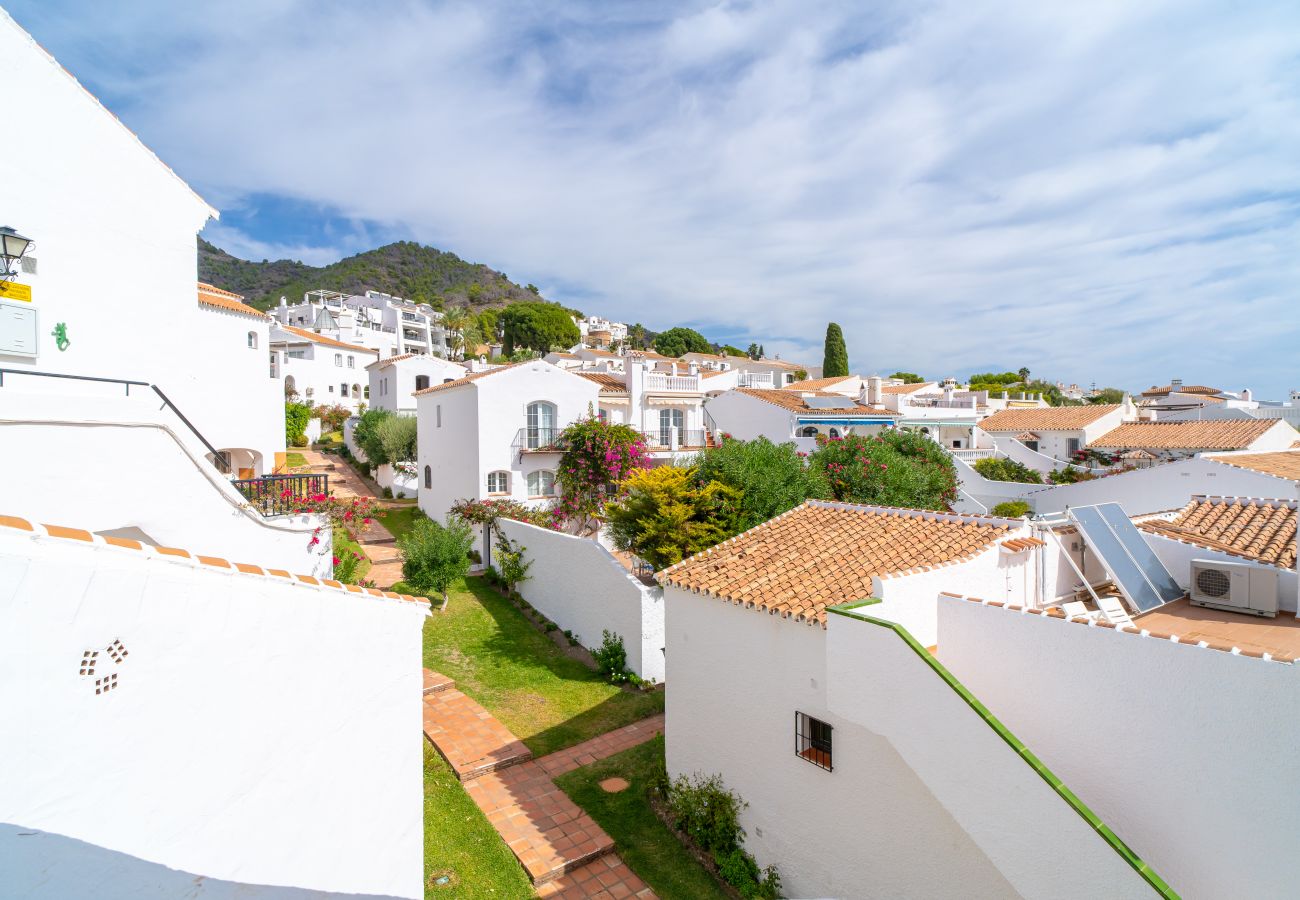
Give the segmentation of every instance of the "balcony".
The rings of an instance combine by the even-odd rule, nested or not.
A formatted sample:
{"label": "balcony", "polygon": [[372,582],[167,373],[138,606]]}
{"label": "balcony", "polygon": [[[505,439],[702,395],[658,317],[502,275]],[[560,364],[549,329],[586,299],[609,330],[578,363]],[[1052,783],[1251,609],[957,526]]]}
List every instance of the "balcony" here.
{"label": "balcony", "polygon": [[268,476],[256,479],[234,480],[231,484],[249,501],[249,506],[265,517],[294,515],[305,510],[307,502],[312,496],[328,495],[328,474],[323,474]]}
{"label": "balcony", "polygon": [[701,392],[701,378],[697,375],[668,375],[661,373],[650,372],[645,375],[645,390],[650,391],[685,392]]}
{"label": "balcony", "polygon": [[656,429],[640,429],[647,449],[651,451],[698,450],[711,445],[709,433],[704,429],[678,429],[674,427],[663,427]]}
{"label": "balcony", "polygon": [[526,427],[518,430],[512,444],[512,449],[520,456],[525,453],[557,453],[561,452],[558,444],[562,429],[555,427]]}
{"label": "balcony", "polygon": [[742,388],[775,389],[774,379],[772,373],[739,373],[737,380],[737,385]]}
{"label": "balcony", "polygon": [[965,449],[950,449],[949,451],[954,458],[961,460],[969,464],[982,459],[996,458],[1000,455],[996,449],[979,449],[967,448]]}

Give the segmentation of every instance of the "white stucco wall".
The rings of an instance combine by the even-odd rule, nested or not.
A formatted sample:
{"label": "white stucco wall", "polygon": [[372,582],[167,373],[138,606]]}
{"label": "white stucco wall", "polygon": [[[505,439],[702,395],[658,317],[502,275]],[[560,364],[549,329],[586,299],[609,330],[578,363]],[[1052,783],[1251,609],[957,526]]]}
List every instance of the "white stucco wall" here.
{"label": "white stucco wall", "polygon": [[[1191,582],[1191,565],[1194,560],[1208,560],[1240,565],[1251,561],[1237,556],[1155,534],[1143,532],[1143,536],[1149,546],[1153,549],[1180,587],[1187,590]],[[1297,574],[1294,569],[1283,569],[1271,566],[1263,566],[1277,573],[1277,593],[1279,610],[1296,614],[1298,594]],[[972,596],[983,596],[971,591]]]}
{"label": "white stucco wall", "polygon": [[583,646],[593,650],[600,647],[605,629],[622,637],[630,669],[643,679],[664,682],[665,674],[663,589],[648,585],[635,578],[597,541],[553,531],[521,522],[499,519],[498,526],[510,540],[525,548],[524,557],[532,563],[527,579],[517,587],[523,598],[562,629],[571,631]]}
{"label": "white stucco wall", "polygon": [[445,379],[459,379],[467,373],[464,366],[438,357],[430,356],[415,356],[385,364],[373,365],[368,369],[370,392],[369,407],[414,413],[418,407],[413,394],[416,389],[416,376],[428,376],[430,386],[443,383]]}
{"label": "white stucco wall", "polygon": [[712,417],[719,431],[728,433],[740,440],[751,440],[763,435],[778,444],[792,439],[794,423],[794,418],[790,412],[766,401],[738,392],[727,392],[711,398],[704,407]]}
{"label": "white stucco wall", "polygon": [[940,598],[939,660],[1084,801],[1185,898],[1288,897],[1300,877],[1300,858],[1295,853],[1295,798],[1300,795],[1300,772],[1294,764],[1300,706],[1296,667],[1034,615],[1027,615],[958,599]]}
{"label": "white stucco wall", "polygon": [[[284,409],[281,383],[270,376],[269,321],[200,304],[204,335],[186,348],[183,360],[173,359],[174,369],[195,369],[213,381],[212,409],[202,410],[214,430],[212,435],[205,435],[220,450],[244,448],[254,450],[261,457],[255,475],[269,474],[274,466],[275,453],[285,449]],[[181,405],[182,412],[198,424],[190,411]],[[249,332],[254,334],[254,346],[249,346]],[[167,384],[160,381],[160,387],[167,392]]]}
{"label": "white stucco wall", "polygon": [[146,388],[135,388],[128,399],[117,386],[87,385],[85,396],[22,394],[7,386],[0,389],[0,442],[5,448],[6,465],[0,467],[0,513],[101,532],[135,527],[160,544],[293,572],[329,576],[331,529],[321,527],[318,545],[309,544],[320,522],[312,516],[266,518],[245,507],[245,500],[205,458],[205,450],[169,411],[160,409],[156,396]]}
{"label": "white stucco wall", "polygon": [[[777,864],[782,877],[784,894],[793,897],[923,897],[1006,898],[1013,890],[938,801],[888,739],[831,712],[826,701],[825,630],[690,593],[666,585],[668,667],[666,743],[668,774],[717,774],[749,804],[740,817],[747,834],[745,845],[761,865]],[[834,725],[835,771],[827,772],[794,755],[794,718],[798,710]],[[862,691],[879,691],[878,683],[857,685]]]}
{"label": "white stucco wall", "polygon": [[[832,614],[827,625],[827,704],[832,712],[888,742],[903,761],[1006,880],[1016,896],[1031,898],[1150,898],[1155,892],[1095,830],[906,641],[891,629],[856,619]],[[835,747],[836,772],[846,779],[879,777],[867,761],[843,756]],[[932,840],[921,840],[919,857],[940,863]],[[939,896],[909,890],[904,896]],[[971,896],[964,889],[951,896]],[[863,608],[871,616],[877,607]]]}
{"label": "white stucco wall", "polygon": [[382,464],[375,469],[375,481],[382,488],[389,488],[395,498],[416,497],[418,493],[418,477],[401,473],[388,464]]}
{"label": "white stucco wall", "polygon": [[[8,767],[22,775],[0,779],[0,852],[5,895],[63,900],[70,879],[85,895],[159,896],[161,865],[190,874],[184,895],[203,891],[203,877],[247,884],[409,898],[423,897],[423,828],[420,653],[424,605],[242,574],[141,551],[0,529],[0,734]],[[67,839],[34,845],[18,832],[39,831]],[[93,676],[79,674],[85,652],[99,651]],[[96,696],[94,679],[117,675],[116,688]],[[128,654],[116,663],[106,650],[119,640]]]}

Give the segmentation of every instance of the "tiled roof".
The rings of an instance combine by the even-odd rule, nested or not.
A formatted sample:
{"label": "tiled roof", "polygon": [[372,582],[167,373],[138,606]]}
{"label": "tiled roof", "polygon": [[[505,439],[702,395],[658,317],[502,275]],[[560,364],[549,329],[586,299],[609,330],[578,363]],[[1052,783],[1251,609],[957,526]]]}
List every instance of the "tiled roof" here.
{"label": "tiled roof", "polygon": [[780,368],[795,371],[805,369],[805,367],[799,364],[777,359],[762,358],[758,360],[750,360],[754,364],[774,366]]}
{"label": "tiled roof", "polygon": [[883,385],[881,391],[886,394],[909,394],[927,388],[935,386],[933,382],[922,382],[918,383],[893,385]]}
{"label": "tiled roof", "polygon": [[377,349],[347,343],[291,325],[278,325],[281,329],[309,341],[320,344],[349,350],[378,355]]}
{"label": "tiled roof", "polygon": [[1219,455],[1208,457],[1216,462],[1259,472],[1264,474],[1295,481],[1300,481],[1300,452],[1289,450],[1272,452]]}
{"label": "tiled roof", "polygon": [[1192,450],[1201,449],[1212,450],[1245,449],[1276,424],[1276,420],[1240,420],[1189,421],[1169,422],[1143,422],[1123,424],[1090,442],[1090,446],[1111,449],[1163,449]]}
{"label": "tiled roof", "polygon": [[429,599],[394,592],[343,584],[339,582],[308,575],[293,575],[284,570],[270,569],[247,563],[232,563],[222,558],[195,554],[183,549],[146,545],[141,542],[127,538],[95,535],[86,530],[56,525],[34,525],[27,520],[19,517],[0,515],[0,528],[27,533],[34,538],[50,538],[82,542],[97,547],[108,546],[142,552],[161,561],[184,562],[229,571],[232,575],[255,576],[283,579],[312,587],[337,590],[377,597],[429,604]]}
{"label": "tiled roof", "polygon": [[[379,359],[365,366],[366,369],[372,369],[385,368],[394,363],[414,358],[418,358],[432,360],[443,363],[448,361],[436,356],[425,353],[406,353]],[[464,366],[454,362],[455,366],[463,369]]]}
{"label": "tiled roof", "polygon": [[205,283],[199,282],[197,286],[197,297],[200,304],[264,320],[269,318],[268,314],[242,302],[244,298],[240,295],[227,291]]}
{"label": "tiled roof", "polygon": [[[783,408],[795,413],[813,413],[831,416],[852,416],[897,417],[897,414],[883,408],[868,406],[839,394],[823,391],[789,392],[791,391],[754,388],[736,388],[738,393],[753,397]],[[850,400],[853,404],[851,408],[821,409],[808,406],[804,398],[804,394],[820,397],[831,397],[841,400]]]}
{"label": "tiled roof", "polygon": [[782,390],[806,391],[817,391],[826,390],[858,376],[843,376],[814,379],[805,379],[783,387]]}
{"label": "tiled roof", "polygon": [[664,570],[658,576],[663,583],[807,622],[825,622],[827,606],[864,599],[873,594],[872,576],[883,576],[936,567],[970,558],[1009,534],[1009,528],[993,519],[986,523],[966,517],[912,510],[857,506],[810,501],[751,530]]}
{"label": "tiled roof", "polygon": [[1119,405],[1087,405],[1077,406],[1018,409],[1006,409],[995,413],[980,422],[978,427],[987,432],[993,431],[1004,432],[1070,430],[1080,429],[1121,408]]}
{"label": "tiled roof", "polygon": [[624,381],[620,378],[611,374],[580,371],[573,372],[601,386],[601,393],[626,393],[628,389]]}
{"label": "tiled roof", "polygon": [[1165,396],[1173,392],[1186,394],[1215,395],[1222,393],[1219,389],[1201,385],[1181,385],[1176,388],[1170,384],[1163,386],[1153,386],[1147,390],[1142,392],[1142,396],[1149,397]]}
{"label": "tiled roof", "polygon": [[1208,548],[1228,552],[1252,560],[1290,569],[1296,567],[1296,511],[1293,503],[1265,501],[1241,498],[1194,497],[1173,520],[1149,519],[1138,525],[1143,530]]}
{"label": "tiled roof", "polygon": [[723,375],[731,374],[735,374],[735,370],[700,370],[699,374],[703,378],[711,378]]}
{"label": "tiled roof", "polygon": [[471,373],[459,379],[434,385],[424,389],[414,392],[413,397],[460,387],[485,377],[533,362],[529,361],[508,364],[495,368]]}

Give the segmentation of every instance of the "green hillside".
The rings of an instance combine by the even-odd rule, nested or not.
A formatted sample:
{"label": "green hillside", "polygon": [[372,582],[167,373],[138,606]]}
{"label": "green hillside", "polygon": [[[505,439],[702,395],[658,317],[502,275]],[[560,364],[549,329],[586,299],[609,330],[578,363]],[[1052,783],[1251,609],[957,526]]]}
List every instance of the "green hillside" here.
{"label": "green hillside", "polygon": [[537,297],[535,291],[515,284],[503,274],[484,265],[467,262],[454,254],[410,242],[398,242],[355,255],[326,266],[316,267],[290,260],[254,262],[240,259],[199,238],[198,279],[244,296],[251,305],[265,309],[277,304],[282,295],[297,303],[306,291],[321,288],[356,294],[372,289],[439,308],[454,305],[479,309]]}

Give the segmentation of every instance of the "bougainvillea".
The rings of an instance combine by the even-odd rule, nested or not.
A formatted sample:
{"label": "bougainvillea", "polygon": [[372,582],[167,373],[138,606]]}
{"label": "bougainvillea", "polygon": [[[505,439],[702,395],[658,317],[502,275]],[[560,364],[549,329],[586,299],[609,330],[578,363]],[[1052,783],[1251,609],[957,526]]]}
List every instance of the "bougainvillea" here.
{"label": "bougainvillea", "polygon": [[649,467],[650,463],[643,435],[628,425],[606,423],[592,416],[569,425],[561,434],[557,443],[562,452],[557,474],[561,495],[551,511],[555,527],[568,527],[580,534],[590,534],[597,530],[606,503],[617,494],[617,484],[634,472]]}
{"label": "bougainvillea", "polygon": [[512,500],[487,500],[461,499],[453,503],[450,509],[450,514],[467,523],[480,526],[489,525],[494,526],[498,518],[511,519],[545,527],[553,527],[553,518],[550,511],[532,508],[518,501]]}
{"label": "bougainvillea", "polygon": [[877,436],[851,435],[843,439],[818,437],[819,448],[808,458],[810,466],[824,474],[834,500],[933,510],[948,510],[957,497],[957,481],[955,468],[946,450],[926,436],[907,431],[890,429]]}

